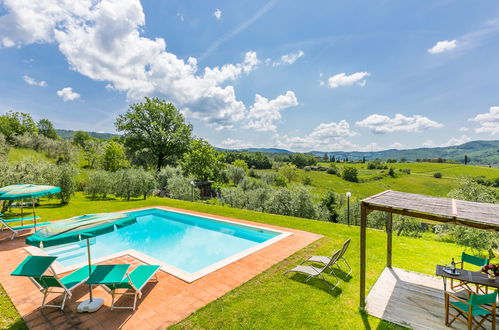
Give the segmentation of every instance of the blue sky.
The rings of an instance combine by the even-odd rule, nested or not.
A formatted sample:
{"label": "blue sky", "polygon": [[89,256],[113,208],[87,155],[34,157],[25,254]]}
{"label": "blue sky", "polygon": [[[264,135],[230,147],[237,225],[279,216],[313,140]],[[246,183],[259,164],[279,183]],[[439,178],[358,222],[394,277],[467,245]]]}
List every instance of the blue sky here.
{"label": "blue sky", "polygon": [[105,132],[114,132],[114,119],[132,103],[140,101],[146,96],[156,96],[173,102],[193,125],[195,134],[218,146],[230,148],[251,147],[279,147],[297,151],[372,150],[451,145],[478,139],[498,139],[499,132],[499,3],[495,1],[313,1],[170,1],[106,0],[102,1],[0,0],[0,112],[11,110],[30,112],[35,119],[48,118],[59,128]]}

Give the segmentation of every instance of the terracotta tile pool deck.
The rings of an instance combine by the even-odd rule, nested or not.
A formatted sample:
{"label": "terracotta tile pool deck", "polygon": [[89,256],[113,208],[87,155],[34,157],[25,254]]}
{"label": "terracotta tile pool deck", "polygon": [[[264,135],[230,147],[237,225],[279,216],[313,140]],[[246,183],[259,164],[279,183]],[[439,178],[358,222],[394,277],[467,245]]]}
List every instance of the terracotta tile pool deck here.
{"label": "terracotta tile pool deck", "polygon": [[[39,308],[43,296],[28,278],[13,277],[9,275],[28,254],[25,250],[24,240],[27,234],[13,240],[9,240],[7,231],[0,232],[0,282],[30,329],[161,329],[180,321],[195,311],[244,283],[323,236],[317,234],[238,219],[166,207],[160,208],[173,210],[251,225],[258,225],[291,233],[293,234],[209,274],[191,283],[186,282],[162,271],[158,272],[158,282],[146,284],[135,312],[128,310],[110,310],[111,298],[101,287],[94,288],[94,297],[106,298],[104,305],[99,311],[89,314],[76,312],[77,305],[88,297],[88,286],[82,285],[74,290],[72,299],[68,301],[63,311],[55,308]],[[110,260],[103,263],[130,263],[132,267],[142,263],[137,259],[128,255]],[[118,300],[118,304],[131,304],[131,297],[123,297]],[[48,301],[59,302],[58,295],[49,296]]]}

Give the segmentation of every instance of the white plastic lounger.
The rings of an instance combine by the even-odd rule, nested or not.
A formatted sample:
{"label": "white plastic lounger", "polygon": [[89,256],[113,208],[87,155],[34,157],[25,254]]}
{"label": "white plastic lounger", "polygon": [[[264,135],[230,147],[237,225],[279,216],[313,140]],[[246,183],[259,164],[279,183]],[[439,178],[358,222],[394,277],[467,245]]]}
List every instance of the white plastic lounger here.
{"label": "white plastic lounger", "polygon": [[[7,229],[13,232],[10,239],[12,240],[16,237],[22,232],[30,229],[35,227],[35,225],[33,224],[26,225],[20,226],[10,226],[6,221],[1,218],[0,219],[0,223],[2,226],[2,230],[6,228]],[[42,227],[50,224],[50,222],[46,222],[38,224],[37,223],[37,227]]]}

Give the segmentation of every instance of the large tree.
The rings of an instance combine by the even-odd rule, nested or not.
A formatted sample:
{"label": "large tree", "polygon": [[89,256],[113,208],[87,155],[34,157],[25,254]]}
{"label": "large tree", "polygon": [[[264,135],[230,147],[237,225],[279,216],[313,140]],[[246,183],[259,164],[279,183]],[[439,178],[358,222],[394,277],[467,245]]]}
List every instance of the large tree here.
{"label": "large tree", "polygon": [[115,125],[118,131],[124,132],[125,145],[131,152],[146,152],[151,154],[154,158],[158,171],[163,166],[181,157],[184,153],[188,151],[191,141],[192,126],[186,123],[182,114],[176,109],[174,105],[158,98],[149,98],[145,97],[145,102],[133,104],[129,107],[128,111],[117,118]]}
{"label": "large tree", "polygon": [[52,122],[50,120],[46,119],[42,119],[38,121],[37,126],[39,134],[46,136],[47,138],[54,139],[58,139],[60,138],[53,126]]}
{"label": "large tree", "polygon": [[194,139],[188,152],[184,154],[181,164],[185,173],[193,175],[196,180],[204,181],[217,179],[223,167],[223,162],[224,156],[216,151],[208,142],[202,139]]}
{"label": "large tree", "polygon": [[12,142],[13,137],[17,135],[22,135],[26,133],[37,133],[37,127],[35,123],[30,114],[19,112],[9,111],[4,115],[0,116],[0,133],[4,134],[8,141]]}

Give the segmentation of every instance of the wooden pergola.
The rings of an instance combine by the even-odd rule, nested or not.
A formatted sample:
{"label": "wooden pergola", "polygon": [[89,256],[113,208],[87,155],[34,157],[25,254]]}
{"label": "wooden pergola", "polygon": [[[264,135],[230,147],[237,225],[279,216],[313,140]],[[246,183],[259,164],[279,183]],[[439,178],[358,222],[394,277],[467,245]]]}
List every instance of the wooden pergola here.
{"label": "wooden pergola", "polygon": [[382,211],[387,213],[386,223],[387,243],[387,256],[386,267],[392,268],[392,215],[397,214],[419,218],[439,222],[456,224],[475,228],[495,231],[499,231],[499,204],[483,203],[465,201],[448,198],[436,197],[388,190],[365,199],[361,201],[360,246],[360,307],[365,309],[366,287],[366,239],[367,217],[371,211]]}

